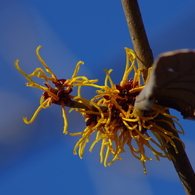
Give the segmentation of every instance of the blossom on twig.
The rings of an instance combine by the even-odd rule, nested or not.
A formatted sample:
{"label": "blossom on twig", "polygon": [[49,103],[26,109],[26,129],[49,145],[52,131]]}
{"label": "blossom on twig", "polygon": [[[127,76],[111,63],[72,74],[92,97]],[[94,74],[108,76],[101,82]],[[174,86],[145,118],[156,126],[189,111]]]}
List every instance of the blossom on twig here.
{"label": "blossom on twig", "polygon": [[[46,108],[47,108],[53,104],[61,105],[62,109],[62,115],[64,120],[64,124],[63,133],[67,134],[68,133],[67,129],[68,125],[68,122],[66,113],[65,106],[72,107],[88,108],[86,107],[88,106],[83,104],[76,101],[74,101],[75,96],[70,95],[73,89],[72,88],[77,86],[92,85],[98,81],[97,79],[95,80],[88,80],[86,77],[82,76],[77,76],[79,69],[81,64],[85,64],[81,61],[79,61],[76,66],[73,74],[71,78],[72,79],[58,79],[54,73],[52,71],[46,64],[42,58],[39,53],[41,46],[36,47],[36,54],[44,69],[40,68],[36,68],[34,72],[30,74],[26,74],[19,66],[18,64],[19,60],[15,60],[15,66],[20,73],[29,81],[26,85],[26,86],[35,87],[43,91],[44,91],[40,99],[40,105],[34,113],[31,119],[29,120],[28,121],[26,117],[23,118],[24,122],[28,124],[33,122],[40,111],[41,109]],[[45,80],[44,84],[45,86],[40,85],[33,80],[32,77],[37,77]],[[51,82],[55,86],[51,87]],[[46,73],[46,71],[49,75],[48,77]]]}
{"label": "blossom on twig", "polygon": [[[91,144],[89,151],[92,151],[95,145],[99,142],[101,142],[100,153],[100,163],[104,162],[104,166],[110,165],[118,159],[121,160],[120,154],[125,152],[127,146],[129,149],[133,156],[142,162],[144,170],[144,173],[146,173],[145,161],[153,159],[148,154],[148,149],[153,153],[157,160],[160,160],[160,157],[164,157],[170,160],[175,160],[168,152],[166,148],[170,143],[174,148],[176,153],[178,152],[173,140],[177,139],[182,142],[179,138],[175,136],[169,131],[159,125],[160,123],[164,123],[169,126],[172,130],[178,133],[183,133],[183,129],[178,123],[176,117],[167,113],[168,108],[155,104],[151,108],[151,110],[137,110],[134,106],[137,97],[148,81],[148,78],[145,83],[141,79],[142,69],[137,69],[135,64],[136,62],[136,55],[133,50],[126,48],[126,64],[124,74],[119,85],[115,85],[110,75],[112,70],[105,70],[106,74],[104,85],[102,86],[95,84],[98,80],[90,80],[84,76],[77,76],[80,66],[84,62],[78,61],[71,79],[58,79],[41,57],[39,53],[40,46],[38,46],[35,53],[45,69],[40,68],[36,68],[34,72],[28,75],[19,67],[17,59],[14,64],[19,71],[29,82],[25,84],[31,87],[35,87],[44,91],[40,99],[40,105],[30,120],[25,117],[23,119],[26,124],[32,123],[41,109],[47,108],[53,104],[61,105],[62,109],[62,114],[64,121],[64,128],[63,133],[67,133],[68,122],[65,109],[66,106],[70,107],[80,113],[85,117],[86,127],[83,132],[74,133],[70,133],[70,135],[81,135],[81,137],[76,144],[74,148],[74,154],[78,154],[82,159],[83,157],[85,148],[90,137],[94,132],[96,135],[95,139]],[[81,97],[81,86],[91,86],[96,88],[96,95],[90,100]],[[40,85],[33,80],[32,77],[37,77],[45,80],[44,86]],[[170,121],[170,119],[174,121],[180,127],[181,131],[178,131]],[[77,95],[75,96],[71,95],[73,87],[77,87]],[[129,79],[130,73],[134,72],[133,78]],[[46,73],[50,74],[48,77]]]}
{"label": "blossom on twig", "polygon": [[[148,156],[146,148],[147,148],[153,153],[157,160],[160,160],[160,157],[165,157],[171,160],[172,156],[166,150],[167,143],[170,143],[174,148],[176,153],[177,151],[173,139],[179,139],[170,132],[158,125],[157,122],[162,122],[167,124],[175,131],[179,133],[183,133],[183,129],[181,127],[176,121],[177,118],[168,114],[166,108],[159,105],[153,105],[151,111],[143,111],[143,113],[138,112],[134,107],[134,104],[137,96],[144,87],[141,83],[141,75],[142,69],[137,69],[135,63],[136,59],[136,55],[131,49],[125,48],[126,52],[126,65],[123,77],[119,85],[115,85],[112,80],[110,74],[113,70],[105,70],[106,74],[104,86],[99,87],[100,89],[96,91],[97,95],[89,101],[93,109],[75,109],[78,111],[86,118],[86,129],[82,132],[70,134],[73,135],[80,135],[82,136],[76,144],[74,148],[74,154],[78,154],[82,159],[84,154],[84,150],[89,139],[92,134],[96,132],[96,138],[91,144],[89,151],[92,151],[96,144],[101,141],[100,154],[100,163],[104,162],[104,166],[110,165],[117,159],[121,160],[120,154],[125,152],[125,144],[129,148],[134,157],[138,159],[143,163],[144,173],[146,173],[145,161],[153,159]],[[181,129],[179,132],[167,119],[172,119],[178,124]],[[129,76],[132,71],[134,71],[134,77],[129,80]],[[108,163],[110,154],[112,154],[112,159]],[[160,116],[165,116],[162,120]]]}

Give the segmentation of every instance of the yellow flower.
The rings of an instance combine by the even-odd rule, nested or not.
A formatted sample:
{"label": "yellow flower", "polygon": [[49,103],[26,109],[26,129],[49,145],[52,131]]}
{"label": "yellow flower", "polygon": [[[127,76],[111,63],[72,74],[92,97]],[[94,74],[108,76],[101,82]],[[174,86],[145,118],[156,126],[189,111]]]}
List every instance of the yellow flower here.
{"label": "yellow flower", "polygon": [[[18,64],[19,60],[16,60],[14,64],[18,71],[29,81],[26,85],[26,86],[35,87],[43,91],[44,91],[40,99],[40,105],[34,113],[31,119],[29,120],[28,121],[26,117],[23,117],[24,123],[28,124],[32,123],[35,119],[40,110],[44,108],[47,108],[53,104],[61,105],[62,109],[62,115],[64,120],[64,124],[63,133],[67,134],[69,132],[67,131],[68,123],[66,113],[65,106],[71,107],[75,107],[86,108],[89,106],[83,104],[78,101],[74,101],[75,96],[70,95],[73,89],[72,88],[76,86],[78,86],[80,91],[80,87],[85,85],[86,86],[93,86],[93,83],[97,82],[99,80],[88,80],[86,77],[82,76],[77,76],[77,74],[79,70],[81,64],[85,64],[81,61],[79,61],[76,66],[73,74],[71,78],[72,79],[58,79],[56,76],[46,64],[39,54],[39,50],[42,46],[38,46],[36,49],[36,54],[44,69],[40,68],[36,68],[34,72],[30,74],[26,74],[23,70],[22,71]],[[32,77],[37,77],[45,80],[44,86],[39,85],[39,84],[34,81],[33,81]],[[49,75],[48,77],[46,73],[46,71]],[[52,82],[53,86],[52,88],[51,84]],[[81,99],[80,95],[79,93],[79,96]]]}
{"label": "yellow flower", "polygon": [[[93,106],[88,109],[77,109],[86,119],[86,129],[82,132],[70,134],[73,135],[83,135],[76,144],[74,148],[74,154],[78,154],[82,159],[85,148],[90,136],[94,133],[96,133],[96,137],[90,146],[89,151],[92,151],[94,146],[101,140],[100,155],[100,163],[104,162],[104,166],[110,165],[117,159],[121,160],[120,154],[125,152],[125,144],[134,157],[138,159],[142,162],[145,174],[146,172],[145,162],[153,159],[148,156],[148,149],[153,153],[157,160],[160,160],[160,157],[165,157],[171,160],[172,156],[166,150],[167,143],[170,143],[174,148],[177,153],[177,149],[172,139],[179,139],[170,132],[156,124],[156,122],[162,122],[167,124],[175,131],[179,133],[183,133],[183,129],[181,127],[176,121],[177,117],[167,114],[167,108],[163,107],[159,105],[155,105],[152,107],[152,111],[146,111],[141,114],[134,109],[134,104],[136,97],[144,87],[141,83],[141,69],[137,69],[135,65],[136,55],[131,49],[125,48],[126,52],[126,65],[123,77],[119,85],[114,84],[110,76],[111,70],[106,70],[105,85],[98,88],[101,88],[95,92],[98,94],[88,102]],[[182,131],[176,130],[174,126],[166,119],[172,119],[178,124]],[[134,71],[134,78],[129,80],[129,76],[132,71]],[[160,119],[160,116],[165,116],[164,120]],[[111,160],[109,160],[110,154],[112,155]]]}

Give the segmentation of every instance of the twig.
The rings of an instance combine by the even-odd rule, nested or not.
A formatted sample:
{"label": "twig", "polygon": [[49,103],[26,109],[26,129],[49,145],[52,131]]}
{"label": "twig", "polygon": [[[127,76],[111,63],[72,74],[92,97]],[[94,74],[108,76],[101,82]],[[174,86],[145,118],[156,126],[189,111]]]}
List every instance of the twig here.
{"label": "twig", "polygon": [[127,23],[131,37],[134,48],[135,51],[138,57],[138,66],[141,68],[143,68],[143,76],[145,80],[147,77],[147,69],[152,65],[153,61],[153,57],[152,50],[151,50],[145,30],[140,12],[138,4],[136,0],[121,0],[122,2],[123,7],[127,22]]}
{"label": "twig", "polygon": [[[121,0],[126,18],[128,26],[131,36],[134,47],[134,49],[137,55],[139,60],[138,62],[138,66],[144,69],[144,79],[148,78],[147,77],[147,69],[151,66],[153,61],[153,57],[144,27],[142,20],[141,15],[137,1],[138,0]],[[195,195],[195,175],[189,160],[181,142],[175,139],[176,140],[173,140],[177,148],[178,152],[177,154],[175,150],[171,144],[169,144],[167,148],[168,152],[172,155],[175,160],[172,160],[172,161],[180,179],[185,191],[187,195]],[[162,124],[157,124],[160,125],[171,132],[177,137],[179,137],[177,133],[172,130],[171,128],[164,123]]]}
{"label": "twig", "polygon": [[[194,172],[184,148],[183,144],[179,141],[179,140],[175,139],[173,140],[178,151],[178,153],[176,153],[174,148],[172,147],[170,143],[169,143],[167,148],[168,152],[172,155],[175,160],[172,160],[174,166],[177,172],[182,184],[187,195],[194,195],[195,193],[195,176]],[[159,121],[158,125],[161,126],[166,129],[173,133],[175,136],[179,138],[178,134],[167,126],[165,123],[162,123],[162,125]],[[169,119],[172,124],[174,125],[172,120],[170,119]]]}

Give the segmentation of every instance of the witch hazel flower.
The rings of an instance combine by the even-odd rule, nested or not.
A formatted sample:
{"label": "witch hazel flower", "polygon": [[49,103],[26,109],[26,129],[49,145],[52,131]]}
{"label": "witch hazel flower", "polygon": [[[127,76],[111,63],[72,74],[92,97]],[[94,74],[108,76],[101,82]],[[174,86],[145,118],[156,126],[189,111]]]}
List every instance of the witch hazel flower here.
{"label": "witch hazel flower", "polygon": [[[155,103],[150,111],[144,111],[141,113],[134,108],[135,101],[140,92],[145,86],[149,78],[142,85],[141,80],[141,75],[142,69],[137,69],[135,64],[136,62],[136,55],[133,50],[126,48],[126,64],[124,74],[120,83],[121,84],[116,85],[111,78],[110,74],[113,70],[105,70],[106,74],[104,86],[99,86],[99,90],[95,91],[97,93],[88,103],[94,106],[88,109],[82,108],[75,109],[85,117],[86,127],[83,132],[75,133],[69,133],[74,136],[81,135],[81,137],[74,147],[74,154],[78,154],[80,158],[83,158],[85,149],[88,142],[90,142],[90,136],[96,133],[95,140],[90,143],[89,151],[92,151],[96,144],[99,142],[101,143],[100,150],[100,162],[104,164],[104,166],[110,165],[117,160],[123,160],[120,156],[127,149],[131,152],[134,157],[142,162],[145,175],[146,173],[146,168],[145,163],[147,160],[151,161],[152,159],[149,155],[149,150],[155,157],[159,161],[162,156],[172,161],[172,157],[166,149],[168,143],[174,147],[176,153],[178,152],[173,140],[174,139],[179,139],[170,132],[160,126],[159,123],[165,123],[177,133],[183,133],[183,129],[178,123],[176,117],[167,113],[168,108],[156,104]],[[181,131],[177,130],[170,121],[171,118],[179,127]],[[134,72],[133,78],[128,79],[131,73]]]}
{"label": "witch hazel flower", "polygon": [[[43,68],[36,68],[33,73],[29,74],[26,74],[19,66],[19,60],[16,60],[14,64],[17,69],[28,81],[28,83],[26,83],[26,86],[33,87],[37,88],[43,91],[43,93],[40,98],[40,104],[39,106],[34,113],[30,120],[27,119],[27,117],[23,117],[23,121],[27,124],[29,124],[33,122],[37,116],[40,111],[49,107],[53,104],[56,104],[61,106],[62,110],[62,115],[64,122],[64,124],[63,133],[67,134],[69,132],[67,131],[68,125],[68,121],[66,112],[65,107],[72,107],[72,108],[76,107],[83,108],[87,109],[87,106],[83,104],[78,101],[74,101],[76,96],[71,95],[71,91],[72,92],[74,87],[88,86],[92,85],[98,81],[97,79],[95,80],[88,80],[88,78],[84,76],[77,76],[81,64],[85,64],[81,61],[79,61],[76,65],[75,69],[72,75],[71,79],[58,79],[57,77],[47,65],[42,58],[39,53],[39,51],[42,46],[38,46],[36,49],[36,54],[39,60],[43,66]],[[33,76],[44,80],[44,84],[43,86],[37,83],[33,80]]]}

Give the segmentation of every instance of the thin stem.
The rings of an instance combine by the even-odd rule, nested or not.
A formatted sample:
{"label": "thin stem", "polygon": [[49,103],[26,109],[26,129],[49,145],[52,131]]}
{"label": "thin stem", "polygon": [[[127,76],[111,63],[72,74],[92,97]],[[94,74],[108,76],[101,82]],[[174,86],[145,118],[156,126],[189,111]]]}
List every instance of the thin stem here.
{"label": "thin stem", "polygon": [[[126,18],[131,37],[133,43],[134,49],[139,59],[138,64],[139,67],[144,69],[143,76],[145,80],[147,77],[147,69],[152,65],[153,61],[153,57],[144,27],[142,20],[140,11],[139,6],[137,2],[137,0],[121,0]],[[178,152],[179,153],[175,153],[175,150],[171,144],[170,143],[167,147],[168,152],[173,156],[175,160],[172,160],[172,161],[187,195],[194,195],[195,193],[195,175],[189,160],[183,146],[180,141],[179,141],[175,139],[174,142],[177,148]],[[175,132],[168,126],[164,123],[160,124],[161,123],[157,124],[160,125],[171,132],[176,136],[179,137],[177,133]],[[171,122],[173,123],[172,119]]]}
{"label": "thin stem", "polygon": [[[172,155],[175,160],[172,160],[174,166],[177,172],[181,182],[187,195],[194,195],[195,193],[195,176],[194,172],[184,148],[183,144],[178,140],[177,139],[173,139],[174,142],[178,151],[178,153],[176,153],[174,148],[172,147],[170,143],[169,143],[167,148],[168,152]],[[161,124],[159,121],[158,125],[163,126],[163,128],[165,128],[169,130],[169,132],[172,132],[175,136],[179,138],[178,134],[167,126],[167,124],[163,123]],[[174,125],[172,120],[170,119],[169,119],[172,124]]]}
{"label": "thin stem", "polygon": [[140,11],[138,4],[136,0],[121,0],[122,2],[123,7],[127,22],[127,23],[131,37],[135,52],[136,52],[138,59],[138,64],[139,68],[143,68],[143,76],[146,81],[147,75],[147,69],[152,65],[153,61],[153,57],[152,50],[151,50],[145,30],[142,19]]}
{"label": "thin stem", "polygon": [[[64,104],[64,106],[72,108],[78,108],[88,110],[90,109],[83,103],[78,102],[75,100],[70,100],[68,103]],[[101,105],[99,105],[99,107],[103,112],[107,110],[108,109],[107,106]],[[97,111],[97,108],[92,105],[90,105],[92,110]]]}

